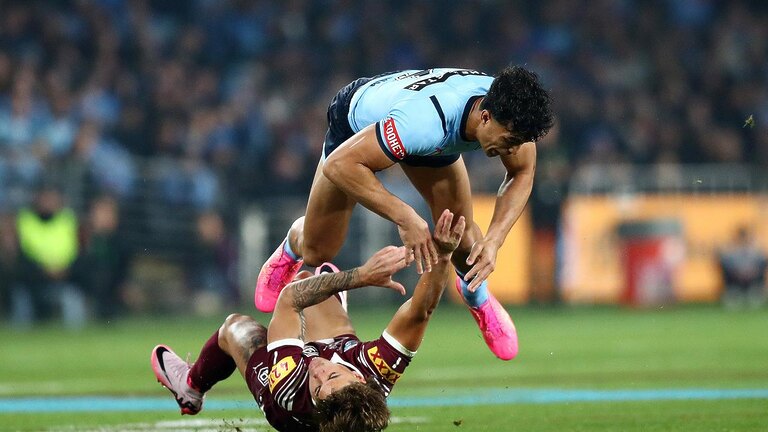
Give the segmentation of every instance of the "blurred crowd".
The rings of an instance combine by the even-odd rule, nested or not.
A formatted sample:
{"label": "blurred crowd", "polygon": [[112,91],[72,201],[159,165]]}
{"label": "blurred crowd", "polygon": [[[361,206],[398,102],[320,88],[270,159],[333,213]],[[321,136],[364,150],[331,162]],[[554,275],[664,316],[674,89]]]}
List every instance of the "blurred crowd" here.
{"label": "blurred crowd", "polygon": [[[744,163],[761,166],[768,163],[768,3],[762,1],[668,0],[619,0],[514,2],[499,0],[436,1],[390,0],[189,0],[74,0],[70,1],[0,0],[0,213],[13,214],[30,203],[32,193],[56,167],[75,164],[96,187],[93,196],[107,195],[120,204],[135,197],[143,180],[145,161],[152,161],[158,196],[166,204],[190,207],[199,215],[221,208],[223,195],[239,203],[279,196],[306,194],[318,159],[326,125],[326,106],[337,89],[355,78],[394,70],[437,66],[474,68],[493,73],[508,64],[521,64],[537,72],[555,97],[557,128],[539,144],[537,183],[531,203],[537,225],[554,228],[570,175],[583,164]],[[494,191],[503,176],[498,163],[486,170],[487,158],[480,154],[466,156],[476,190]]]}
{"label": "blurred crowd", "polygon": [[[69,328],[80,328],[90,320],[108,321],[129,312],[162,312],[169,306],[205,315],[218,313],[239,303],[239,290],[237,284],[237,246],[220,213],[214,210],[203,211],[195,218],[190,235],[192,240],[179,258],[177,274],[161,276],[159,280],[146,279],[143,287],[139,276],[129,277],[135,256],[125,239],[118,200],[107,194],[94,196],[81,216],[71,207],[58,186],[46,182],[35,187],[30,204],[13,213],[0,216],[0,311],[7,311],[8,321],[17,328],[27,328],[38,322],[54,319],[62,321]],[[143,273],[154,266],[145,266]]]}

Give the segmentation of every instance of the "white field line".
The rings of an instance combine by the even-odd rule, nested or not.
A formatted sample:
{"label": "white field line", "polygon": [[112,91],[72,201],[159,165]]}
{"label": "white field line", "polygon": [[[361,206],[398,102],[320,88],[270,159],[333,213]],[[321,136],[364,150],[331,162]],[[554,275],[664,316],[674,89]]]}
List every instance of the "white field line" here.
{"label": "white field line", "polygon": [[[93,429],[84,429],[78,426],[65,426],[47,429],[51,432],[69,432],[73,431],[84,432],[136,432],[159,431],[190,432],[261,432],[273,430],[263,418],[237,419],[233,420],[219,419],[189,419],[169,421],[161,421],[153,423],[144,422],[104,426]],[[392,417],[389,424],[422,424],[427,423],[431,420],[426,417]]]}

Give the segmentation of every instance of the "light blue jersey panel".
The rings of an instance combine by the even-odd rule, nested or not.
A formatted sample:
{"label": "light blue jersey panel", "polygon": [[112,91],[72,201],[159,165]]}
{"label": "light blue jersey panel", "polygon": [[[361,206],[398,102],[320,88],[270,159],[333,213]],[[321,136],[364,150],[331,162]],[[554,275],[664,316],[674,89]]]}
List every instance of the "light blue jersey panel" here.
{"label": "light blue jersey panel", "polygon": [[356,132],[371,124],[375,124],[381,147],[392,160],[399,161],[408,156],[430,156],[455,154],[478,149],[480,144],[475,141],[467,141],[464,132],[468,115],[474,101],[487,93],[493,78],[477,71],[463,69],[440,68],[420,71],[416,70],[403,71],[377,77],[358,89],[352,97],[348,119],[351,128]]}

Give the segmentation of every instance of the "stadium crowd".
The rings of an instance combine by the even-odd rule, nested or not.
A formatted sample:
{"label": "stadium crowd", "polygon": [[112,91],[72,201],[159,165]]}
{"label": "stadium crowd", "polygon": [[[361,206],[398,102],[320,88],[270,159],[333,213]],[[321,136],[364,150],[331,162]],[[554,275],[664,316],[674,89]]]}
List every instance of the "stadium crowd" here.
{"label": "stadium crowd", "polygon": [[[93,195],[110,194],[119,204],[135,196],[143,178],[142,162],[154,162],[160,201],[201,211],[221,208],[224,195],[228,206],[275,196],[306,194],[320,153],[328,101],[339,88],[354,78],[394,70],[444,66],[473,68],[493,73],[509,63],[522,64],[539,73],[555,98],[557,129],[539,144],[539,164],[532,205],[537,225],[553,227],[571,174],[581,164],[732,163],[766,165],[768,157],[768,5],[763,1],[667,0],[623,0],[514,2],[489,0],[448,1],[242,0],[154,1],[150,0],[0,1],[0,212],[11,216],[31,201],[31,191],[58,167],[75,165],[96,186]],[[476,189],[487,191],[497,187],[503,173],[486,169],[483,154],[467,155],[468,168]]]}

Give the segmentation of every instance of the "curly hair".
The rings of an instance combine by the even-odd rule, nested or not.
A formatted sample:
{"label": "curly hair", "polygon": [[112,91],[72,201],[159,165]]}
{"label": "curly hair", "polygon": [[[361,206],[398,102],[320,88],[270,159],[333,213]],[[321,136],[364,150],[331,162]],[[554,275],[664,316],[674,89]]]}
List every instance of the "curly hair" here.
{"label": "curly hair", "polygon": [[379,385],[373,380],[369,380],[365,383],[355,382],[335,392],[317,403],[317,418],[320,432],[345,432],[349,431],[362,432],[378,432],[386,428],[389,422],[390,412],[387,406],[385,396]]}
{"label": "curly hair", "polygon": [[554,122],[550,105],[551,101],[550,95],[542,87],[537,74],[518,66],[508,66],[497,75],[492,83],[488,92],[479,108],[488,110],[493,118],[517,136],[527,141],[536,141],[546,135]]}

